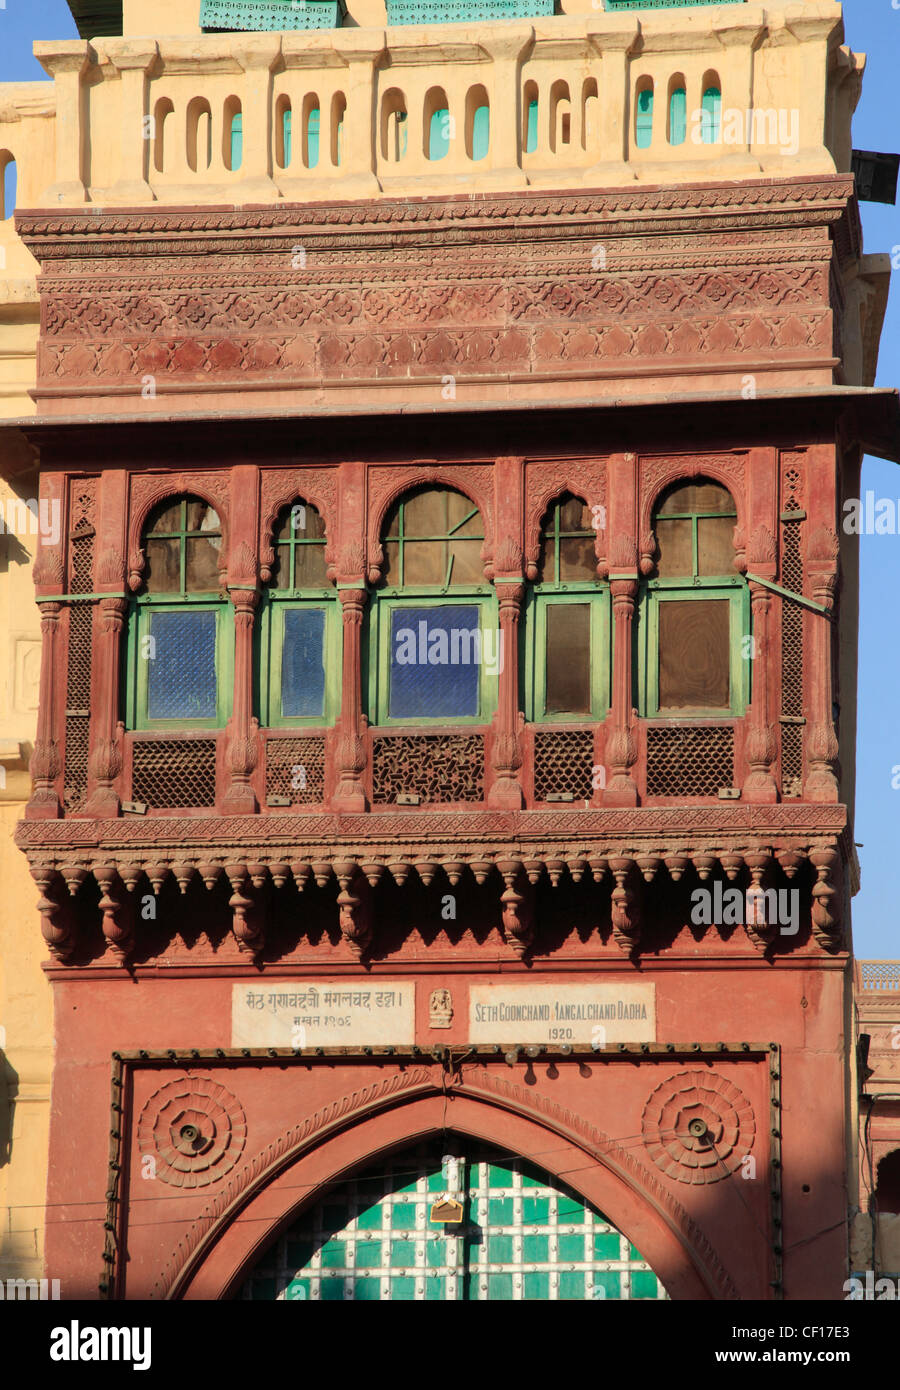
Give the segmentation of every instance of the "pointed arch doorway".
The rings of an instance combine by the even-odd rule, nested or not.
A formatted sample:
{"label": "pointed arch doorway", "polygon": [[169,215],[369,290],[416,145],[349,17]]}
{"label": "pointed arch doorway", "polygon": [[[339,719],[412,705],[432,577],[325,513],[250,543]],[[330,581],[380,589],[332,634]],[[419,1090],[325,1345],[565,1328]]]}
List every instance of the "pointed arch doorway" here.
{"label": "pointed arch doorway", "polygon": [[[402,1150],[340,1182],[313,1205],[269,1247],[245,1281],[237,1297],[257,1301],[559,1301],[664,1299],[668,1296],[655,1273],[623,1233],[576,1192],[529,1161],[479,1142],[431,1142]],[[458,1220],[435,1220],[448,1214]]]}

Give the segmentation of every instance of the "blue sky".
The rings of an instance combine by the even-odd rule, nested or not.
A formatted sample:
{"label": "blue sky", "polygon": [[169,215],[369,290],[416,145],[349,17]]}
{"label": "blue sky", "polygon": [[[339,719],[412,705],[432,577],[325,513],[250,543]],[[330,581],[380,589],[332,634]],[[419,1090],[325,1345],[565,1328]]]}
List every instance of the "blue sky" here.
{"label": "blue sky", "polygon": [[[900,933],[896,924],[893,875],[900,852],[900,776],[894,779],[893,768],[900,770],[900,602],[890,591],[900,563],[900,535],[861,537],[861,602],[857,810],[855,831],[864,884],[854,903],[855,950],[862,957],[893,957],[900,954]],[[900,10],[888,0],[844,0],[846,40],[854,50],[869,55],[862,98],[854,119],[853,140],[856,148],[888,151],[900,149],[900,84],[896,78],[900,46]],[[33,39],[78,37],[65,0],[5,0],[0,13],[0,81],[35,80],[46,76],[30,51]],[[897,250],[895,258],[900,270],[900,212],[896,207],[862,204],[865,248],[868,252]],[[881,347],[877,385],[900,385],[900,275],[895,273]],[[900,499],[900,469],[894,464],[867,458],[863,473],[863,490],[872,489],[878,498]]]}

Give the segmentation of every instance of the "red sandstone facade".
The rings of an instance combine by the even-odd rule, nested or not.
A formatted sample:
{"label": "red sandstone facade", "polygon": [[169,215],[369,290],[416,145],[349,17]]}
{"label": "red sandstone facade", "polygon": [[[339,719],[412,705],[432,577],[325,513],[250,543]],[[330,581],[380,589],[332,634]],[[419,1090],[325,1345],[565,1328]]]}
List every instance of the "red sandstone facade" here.
{"label": "red sandstone facade", "polygon": [[[896,433],[893,397],[841,389],[841,267],[859,250],[852,182],[842,177],[698,189],[243,211],[20,213],[16,225],[43,268],[37,423],[27,431],[41,458],[42,494],[64,509],[61,545],[42,549],[35,573],[45,644],[33,798],[17,838],[39,887],[57,1019],[46,1266],[77,1296],[207,1298],[232,1297],[271,1241],[341,1176],[420,1139],[450,1131],[530,1158],[593,1203],[638,1247],[673,1299],[841,1299],[853,1187],[849,901],[857,873],[852,841],[856,564],[839,522],[842,498],[857,495],[862,448],[890,453]],[[484,524],[483,574],[496,591],[506,654],[490,722],[445,730],[377,727],[366,699],[366,622],[384,567],[383,523],[397,500],[422,483],[452,488],[477,506]],[[722,485],[735,503],[733,572],[746,577],[755,643],[750,701],[739,715],[688,721],[639,714],[635,674],[641,585],[656,572],[655,506],[670,486],[700,477]],[[168,735],[125,728],[121,701],[129,604],[145,578],[144,526],[155,505],[186,493],[208,502],[221,520],[220,583],[234,610],[233,700],[226,727]],[[524,719],[518,647],[547,508],[565,493],[605,514],[595,545],[597,583],[609,583],[612,623],[609,711],[602,720],[546,725]],[[342,623],[340,714],[332,727],[299,732],[260,727],[254,699],[254,630],[280,511],[298,498],[319,510]],[[415,983],[415,1043],[330,1050],[232,1046],[232,986],[300,982],[376,987],[379,980]],[[510,1049],[470,1039],[470,990],[494,982],[654,984],[656,1021],[647,1042]],[[716,883],[799,890],[800,930],[692,923],[691,890]],[[204,1153],[168,1168],[167,1098],[190,1094]],[[269,800],[299,743],[314,775],[289,807]],[[571,770],[571,801],[548,800],[547,762]],[[438,755],[454,766],[456,798],[427,780]],[[449,990],[453,1017],[437,1030],[430,1008],[434,990]],[[612,275],[590,270],[600,219]],[[410,380],[433,393],[404,414],[397,403]],[[699,1114],[716,1142],[714,1160],[686,1126]],[[420,801],[399,806],[391,789],[400,774]],[[303,273],[284,270],[291,246],[309,250]],[[441,918],[445,894],[457,895],[456,920]],[[149,375],[157,394],[139,401],[136,383]],[[448,373],[460,395],[441,398]]]}

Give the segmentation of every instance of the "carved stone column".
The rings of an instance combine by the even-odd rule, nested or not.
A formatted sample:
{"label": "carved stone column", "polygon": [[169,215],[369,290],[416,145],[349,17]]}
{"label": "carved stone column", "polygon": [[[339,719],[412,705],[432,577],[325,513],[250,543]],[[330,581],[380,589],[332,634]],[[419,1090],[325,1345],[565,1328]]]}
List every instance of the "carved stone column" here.
{"label": "carved stone column", "polygon": [[106,198],[106,202],[125,205],[152,201],[154,196],[147,179],[147,170],[152,143],[145,128],[147,75],[155,64],[158,56],[158,45],[155,41],[111,38],[106,41],[106,50],[120,77],[122,93],[120,119],[122,134],[120,146],[121,167],[120,176]]}
{"label": "carved stone column", "polygon": [[37,42],[34,47],[35,56],[54,80],[56,108],[54,127],[56,154],[56,181],[42,194],[43,206],[72,205],[86,202],[86,192],[83,177],[83,152],[85,141],[85,109],[82,97],[82,81],[96,56],[90,44],[81,39],[62,42]]}
{"label": "carved stone column", "polygon": [[56,667],[61,603],[41,603],[42,648],[36,733],[30,768],[34,786],[31,798],[25,810],[27,819],[57,818],[62,810],[56,790],[56,782],[62,766],[57,735],[53,695],[57,672]]}
{"label": "carved stone column", "polygon": [[[348,103],[344,123],[345,144],[342,152],[341,187],[349,197],[361,197],[380,191],[381,185],[376,175],[378,164],[377,148],[378,130],[376,91],[376,74],[384,49],[384,31],[361,31],[357,29],[339,29],[332,32],[331,42],[348,66],[347,91]],[[304,46],[309,40],[303,35],[298,38]]]}
{"label": "carved stone column", "polygon": [[241,180],[239,185],[240,201],[272,200],[278,193],[271,176],[272,162],[272,114],[274,107],[271,97],[272,71],[281,55],[281,35],[241,33],[232,39],[231,52],[244,71],[242,118],[242,141]]}
{"label": "carved stone column", "polygon": [[[808,691],[810,718],[806,741],[807,777],[804,789],[804,799],[821,803],[835,803],[840,798],[836,773],[839,748],[833,722],[832,704],[834,687],[832,664],[832,624],[825,615],[814,614],[806,621],[809,638],[809,660],[806,668],[812,673]],[[806,571],[811,583],[813,600],[832,612],[838,576],[837,568],[839,545],[836,534],[830,527],[822,526],[812,533],[807,544]]]}
{"label": "carved stone column", "polygon": [[119,797],[113,784],[122,771],[122,727],[117,718],[120,681],[120,665],[123,635],[128,605],[127,598],[115,596],[101,599],[99,605],[100,620],[96,630],[97,650],[95,654],[96,674],[93,693],[96,703],[92,719],[94,736],[89,771],[93,786],[85,808],[90,815],[98,817],[117,817],[120,809]]}
{"label": "carved stone column", "polygon": [[775,731],[770,719],[769,687],[771,675],[769,664],[769,631],[771,603],[769,593],[762,585],[750,581],[753,632],[752,663],[752,699],[750,704],[745,754],[750,770],[745,779],[742,792],[745,801],[756,804],[773,803],[779,798],[772,770],[777,754]]}
{"label": "carved stone column", "polygon": [[520,810],[524,801],[522,787],[516,776],[523,763],[521,737],[524,721],[519,708],[519,669],[518,646],[519,620],[525,591],[523,583],[500,580],[496,582],[499,605],[500,636],[498,686],[498,707],[494,719],[493,764],[495,779],[489,793],[488,804],[495,809]]}
{"label": "carved stone column", "polygon": [[336,741],[337,786],[332,801],[333,808],[340,812],[355,813],[366,811],[366,796],[362,778],[366,765],[366,751],[364,741],[366,721],[362,711],[361,680],[361,629],[369,592],[361,586],[340,587],[339,593],[342,609],[343,639],[343,668],[341,716]]}
{"label": "carved stone column", "polygon": [[638,584],[636,579],[614,579],[610,581],[613,610],[614,636],[613,693],[610,715],[611,727],[606,746],[606,760],[612,774],[603,795],[604,805],[635,806],[638,802],[638,789],[629,771],[636,759],[636,749],[633,731],[636,713],[633,707],[632,666],[632,635]]}
{"label": "carved stone column", "polygon": [[252,714],[252,696],[253,690],[252,657],[254,612],[259,596],[255,589],[233,587],[230,592],[234,610],[235,634],[234,684],[233,713],[228,725],[227,738],[227,758],[230,775],[230,783],[223,801],[223,812],[228,815],[253,814],[258,808],[256,797],[249,779],[257,763],[258,751],[258,721]]}

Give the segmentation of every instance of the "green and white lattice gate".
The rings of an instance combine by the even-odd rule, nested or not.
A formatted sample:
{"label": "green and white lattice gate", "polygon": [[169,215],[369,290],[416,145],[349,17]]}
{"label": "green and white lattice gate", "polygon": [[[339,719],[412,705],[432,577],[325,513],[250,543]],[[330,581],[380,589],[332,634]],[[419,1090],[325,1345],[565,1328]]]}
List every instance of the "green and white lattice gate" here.
{"label": "green and white lattice gate", "polygon": [[[353,1301],[666,1299],[667,1294],[637,1249],[601,1214],[589,1207],[577,1194],[525,1161],[493,1152],[472,1150],[447,1160],[438,1151],[419,1149],[396,1155],[392,1161],[345,1182],[308,1211],[269,1250],[242,1288],[244,1299]],[[463,1221],[457,1226],[431,1223],[432,1205],[445,1194],[463,1203]]]}

